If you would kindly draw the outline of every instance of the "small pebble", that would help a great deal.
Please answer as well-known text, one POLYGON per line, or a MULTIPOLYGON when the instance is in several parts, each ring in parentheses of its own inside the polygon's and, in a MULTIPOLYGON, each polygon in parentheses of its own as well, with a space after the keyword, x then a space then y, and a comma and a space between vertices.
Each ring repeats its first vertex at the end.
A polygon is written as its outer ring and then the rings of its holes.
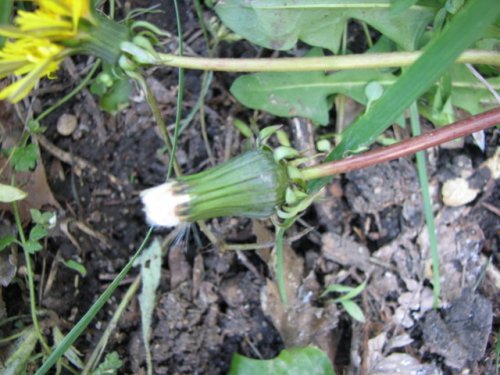
POLYGON ((76 129, 77 125, 77 120, 75 116, 71 114, 63 114, 58 120, 57 125, 57 129, 58 133, 64 136, 68 136, 72 134, 76 129))

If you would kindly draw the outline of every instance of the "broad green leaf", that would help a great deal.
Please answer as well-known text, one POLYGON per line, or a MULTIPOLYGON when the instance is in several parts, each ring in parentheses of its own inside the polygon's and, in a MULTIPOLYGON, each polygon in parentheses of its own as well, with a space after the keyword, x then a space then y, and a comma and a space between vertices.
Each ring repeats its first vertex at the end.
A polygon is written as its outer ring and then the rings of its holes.
POLYGON ((236 33, 254 43, 267 48, 278 50, 287 50, 293 48, 299 40, 311 45, 325 48, 334 52, 338 52, 344 28, 347 21, 351 19, 356 19, 365 22, 407 50, 415 49, 425 28, 433 18, 436 10, 428 6, 418 5, 411 6, 398 12, 393 12, 391 8, 392 0, 235 0, 225 0, 218 3, 214 9, 224 24, 236 33))
MULTIPOLYGON (((241 76, 232 85, 231 92, 243 105, 255 109, 263 110, 280 117, 292 117, 296 116, 308 118, 320 125, 328 124, 330 107, 332 102, 329 97, 335 94, 344 94, 364 105, 379 98, 380 90, 384 90, 396 82, 397 77, 389 73, 384 73, 374 70, 363 70, 359 71, 343 71, 329 75, 319 72, 291 73, 259 73, 241 76), (369 96, 374 97, 369 101, 369 96), (375 88, 378 92, 374 93, 375 88)), ((431 90, 427 96, 427 104, 423 103, 421 107, 425 116, 436 125, 444 125, 454 122, 454 118, 442 117, 447 108, 449 113, 453 106, 463 109, 472 114, 477 114, 494 106, 494 98, 485 86, 463 65, 456 64, 450 69, 451 93, 449 103, 443 103, 437 113, 431 103, 436 97, 438 86, 431 90)), ((500 76, 488 80, 496 90, 500 90, 500 76)))
POLYGON ((363 312, 361 309, 354 301, 350 300, 342 300, 340 302, 348 314, 354 319, 360 322, 364 323, 365 321, 365 317, 363 312))
POLYGON ((230 375, 302 375, 306 374, 311 375, 334 375, 335 373, 329 360, 326 354, 316 347, 311 346, 303 348, 292 348, 283 350, 277 358, 269 360, 260 360, 248 358, 239 354, 235 354, 232 359, 229 374, 230 375))
POLYGON ((258 73, 239 77, 231 87, 231 93, 244 105, 250 108, 264 110, 278 116, 287 117, 306 117, 321 125, 326 125, 329 121, 329 112, 332 102, 327 98, 334 94, 344 94, 363 104, 368 102, 365 92, 366 86, 372 82, 377 82, 384 87, 388 86, 395 82, 396 78, 391 73, 383 73, 376 70, 361 70, 357 71, 344 71, 328 75, 321 72, 286 73, 258 73))
POLYGON ((122 367, 123 363, 120 359, 117 352, 112 352, 107 354, 104 360, 95 371, 92 372, 92 375, 116 375, 118 370, 122 367))
MULTIPOLYGON (((396 83, 387 89, 382 97, 374 103, 370 111, 360 117, 342 133, 342 141, 327 157, 325 161, 337 160, 346 156, 353 150, 372 142, 396 120, 410 105, 414 101, 432 86, 450 67, 462 51, 474 43, 495 20, 500 14, 500 2, 496 0, 471 0, 457 13, 443 30, 429 43, 421 57, 400 76, 396 83)), ((309 182, 309 189, 316 192, 331 179, 325 178, 309 182)))
POLYGON ((10 185, 0 184, 0 202, 7 203, 9 203, 21 200, 27 197, 27 193, 26 193, 18 188, 10 185))

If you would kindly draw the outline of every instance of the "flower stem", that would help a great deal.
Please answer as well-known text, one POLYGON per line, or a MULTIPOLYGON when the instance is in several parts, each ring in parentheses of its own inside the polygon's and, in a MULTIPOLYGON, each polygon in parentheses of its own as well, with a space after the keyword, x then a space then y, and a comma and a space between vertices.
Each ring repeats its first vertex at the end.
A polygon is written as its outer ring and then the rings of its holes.
MULTIPOLYGON (((288 58, 215 58, 180 56, 169 54, 157 54, 156 64, 189 69, 234 72, 290 72, 359 69, 397 67, 409 66, 421 56, 422 51, 411 52, 372 53, 316 57, 288 58)), ((477 50, 469 50, 462 53, 456 61, 458 63, 487 64, 500 66, 500 52, 477 50)))
MULTIPOLYGON (((416 159, 422 199, 424 217, 427 224, 427 230, 429 238, 429 245, 432 261, 432 279, 434 300, 433 305, 434 309, 439 308, 440 283, 439 256, 438 243, 435 223, 432 205, 432 200, 429 186, 426 162, 426 155, 424 151, 420 151, 416 153, 416 159)), ((410 106, 410 121, 412 132, 414 136, 421 136, 421 129, 419 115, 416 101, 410 106)))
POLYGON ((467 118, 445 127, 437 129, 416 137, 411 138, 393 145, 379 148, 359 155, 332 162, 319 164, 311 167, 305 168, 301 170, 302 175, 305 180, 312 180, 363 168, 384 162, 407 156, 415 153, 470 134, 487 128, 495 125, 500 124, 500 107, 484 113, 467 118))
POLYGON ((22 225, 18 207, 15 201, 12 205, 14 216, 18 231, 23 247, 23 251, 25 256, 26 270, 28 282, 31 318, 38 339, 43 348, 46 353, 50 353, 50 348, 45 340, 38 320, 37 313, 36 297, 32 266, 31 259, 30 255, 26 249, 26 237, 22 225))

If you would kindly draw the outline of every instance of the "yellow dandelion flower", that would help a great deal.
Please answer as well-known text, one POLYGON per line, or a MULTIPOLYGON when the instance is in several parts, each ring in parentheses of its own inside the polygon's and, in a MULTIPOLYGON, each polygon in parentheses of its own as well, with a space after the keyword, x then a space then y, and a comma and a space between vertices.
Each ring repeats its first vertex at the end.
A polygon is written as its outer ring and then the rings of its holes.
POLYGON ((41 77, 47 76, 51 77, 64 57, 79 53, 95 56, 110 64, 116 64, 122 52, 120 48, 122 42, 130 40, 129 30, 126 26, 115 22, 92 11, 90 0, 31 0, 34 5, 34 11, 18 10, 12 26, 0 27, 0 36, 4 36, 10 39, 0 53, 0 79, 10 74, 21 76, 19 80, 0 91, 0 100, 7 99, 12 102, 16 102, 23 98, 38 82, 41 77))
POLYGON ((17 29, 11 28, 0 28, 0 34, 9 37, 22 37, 21 34, 28 32, 37 37, 46 38, 53 40, 63 40, 73 38, 78 32, 78 26, 82 18, 92 23, 92 16, 90 12, 89 0, 33 0, 38 8, 33 12, 19 10, 13 24, 17 25, 17 29))
POLYGON ((41 77, 45 76, 52 77, 53 73, 57 70, 60 63, 64 57, 64 47, 58 45, 53 43, 47 39, 20 39, 13 42, 8 41, 0 52, 0 79, 10 74, 22 76, 23 77, 0 91, 0 100, 7 99, 13 103, 17 102, 27 95, 39 81, 41 77))

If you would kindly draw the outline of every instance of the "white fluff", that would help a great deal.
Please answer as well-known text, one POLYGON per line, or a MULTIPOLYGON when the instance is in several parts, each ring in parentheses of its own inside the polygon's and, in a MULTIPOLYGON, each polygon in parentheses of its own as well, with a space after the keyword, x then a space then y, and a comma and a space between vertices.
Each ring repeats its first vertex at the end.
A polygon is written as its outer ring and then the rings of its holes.
POLYGON ((188 194, 176 194, 173 190, 174 182, 167 182, 165 183, 145 190, 140 193, 142 202, 144 206, 143 211, 145 212, 147 221, 150 225, 168 227, 172 227, 176 226, 180 223, 180 219, 177 215, 176 211, 178 206, 191 200, 188 194))

